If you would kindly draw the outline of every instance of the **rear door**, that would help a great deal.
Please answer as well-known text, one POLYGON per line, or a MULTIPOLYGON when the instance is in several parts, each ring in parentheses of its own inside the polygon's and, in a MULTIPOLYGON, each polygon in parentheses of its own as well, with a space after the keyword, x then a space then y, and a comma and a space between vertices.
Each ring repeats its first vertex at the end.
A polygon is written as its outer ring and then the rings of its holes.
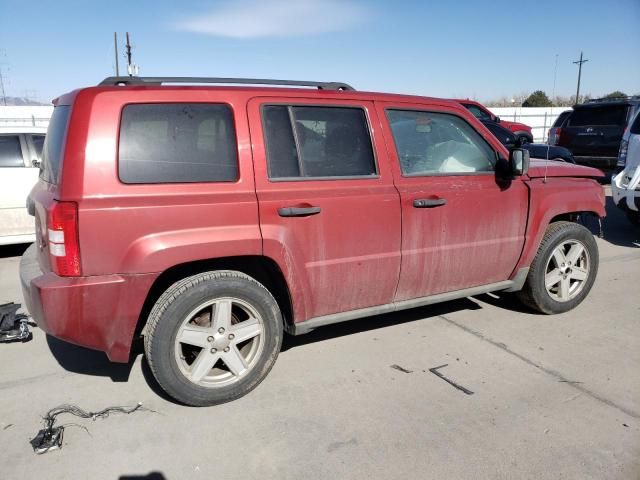
POLYGON ((570 149, 575 156, 610 157, 617 157, 618 151, 629 113, 629 105, 623 104, 584 106, 575 108, 563 129, 561 145, 570 149))
POLYGON ((486 137, 476 131, 462 112, 440 105, 379 103, 377 115, 386 117, 384 132, 390 146, 395 181, 400 193, 403 219, 402 230, 402 258, 401 275, 395 300, 401 301, 495 283, 509 279, 517 263, 523 247, 528 205, 528 191, 520 177, 504 184, 497 181, 494 168, 497 150, 502 148, 487 132, 486 137))
POLYGON ((26 208, 26 199, 37 178, 38 170, 27 165, 27 159, 29 155, 29 148, 27 140, 23 134, 0 134, 0 244, 27 242, 33 241, 34 227, 33 218, 28 215, 26 208))
POLYGON ((380 132, 378 118, 371 102, 312 98, 254 98, 248 105, 264 254, 284 265, 298 321, 392 302, 399 276, 401 221, 399 195, 394 186, 380 132))

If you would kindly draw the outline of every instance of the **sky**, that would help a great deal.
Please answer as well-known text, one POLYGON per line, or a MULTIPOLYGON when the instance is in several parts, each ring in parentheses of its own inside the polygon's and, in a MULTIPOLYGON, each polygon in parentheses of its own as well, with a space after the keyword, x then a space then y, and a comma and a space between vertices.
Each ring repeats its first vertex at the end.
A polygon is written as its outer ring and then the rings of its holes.
POLYGON ((640 0, 467 1, 263 0, 195 0, 191 1, 137 0, 100 2, 65 0, 46 1, 0 0, 0 65, 7 95, 35 97, 44 103, 72 89, 95 84, 115 72, 113 32, 118 31, 121 74, 125 70, 124 33, 130 31, 133 47, 133 59, 142 76, 220 76, 335 81, 344 81, 361 90, 489 100, 520 95, 540 89, 552 96, 557 59, 555 95, 575 95, 578 67, 572 63, 582 52, 589 61, 583 65, 581 92, 599 96, 618 89, 628 94, 640 93, 640 0))

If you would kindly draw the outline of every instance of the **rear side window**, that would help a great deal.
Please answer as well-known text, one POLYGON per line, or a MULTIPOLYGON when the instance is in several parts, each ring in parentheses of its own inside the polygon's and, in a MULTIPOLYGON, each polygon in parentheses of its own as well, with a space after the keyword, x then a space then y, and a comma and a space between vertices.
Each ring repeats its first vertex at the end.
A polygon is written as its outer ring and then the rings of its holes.
POLYGON ((579 108, 575 109, 568 123, 571 126, 616 126, 625 127, 628 110, 628 105, 616 105, 614 106, 593 107, 579 108))
POLYGON ((573 111, 569 110, 561 113, 556 119, 552 126, 553 127, 559 127, 563 126, 563 125, 571 113, 573 111))
POLYGON ((70 112, 70 106, 57 106, 54 109, 48 128, 43 147, 40 178, 49 183, 57 184, 59 180, 59 176, 67 130, 70 112))
POLYGON ((119 147, 119 177, 122 182, 133 184, 158 183, 229 182, 238 180, 237 145, 232 113, 229 106, 220 104, 133 104, 124 107, 122 114, 119 147))
POLYGON ((24 164, 19 137, 16 135, 9 135, 5 136, 0 136, 0 168, 5 167, 24 167, 24 164))
POLYGON ((375 159, 365 113, 362 108, 341 107, 298 106, 273 105, 263 107, 263 119, 268 163, 269 179, 335 177, 350 177, 371 176, 376 174, 375 159))
POLYGON ((42 153, 45 139, 45 135, 32 135, 32 140, 35 151, 38 160, 42 158, 42 153))

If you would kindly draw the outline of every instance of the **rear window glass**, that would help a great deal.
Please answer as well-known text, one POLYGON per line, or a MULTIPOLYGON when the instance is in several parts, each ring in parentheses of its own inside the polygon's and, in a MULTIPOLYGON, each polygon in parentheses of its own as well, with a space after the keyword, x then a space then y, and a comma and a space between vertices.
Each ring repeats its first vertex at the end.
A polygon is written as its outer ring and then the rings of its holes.
POLYGON ((0 167, 23 167, 24 165, 19 137, 16 135, 11 135, 9 136, 0 136, 0 167))
POLYGON ((569 120, 569 126, 588 126, 592 125, 603 126, 616 126, 625 127, 628 109, 628 105, 617 105, 615 106, 576 108, 569 120))
POLYGON ((236 181, 238 177, 237 143, 231 110, 229 106, 220 104, 136 104, 126 106, 123 110, 121 124, 119 147, 119 178, 125 183, 179 183, 236 181))
POLYGON ((46 182, 56 184, 58 183, 61 164, 70 111, 70 106, 57 106, 54 109, 48 128, 43 147, 42 156, 42 160, 40 177, 46 182))
POLYGON ((269 177, 273 179, 327 177, 354 177, 376 175, 376 169, 372 145, 365 114, 362 108, 344 107, 297 106, 273 105, 263 107, 263 117, 268 161, 269 177))

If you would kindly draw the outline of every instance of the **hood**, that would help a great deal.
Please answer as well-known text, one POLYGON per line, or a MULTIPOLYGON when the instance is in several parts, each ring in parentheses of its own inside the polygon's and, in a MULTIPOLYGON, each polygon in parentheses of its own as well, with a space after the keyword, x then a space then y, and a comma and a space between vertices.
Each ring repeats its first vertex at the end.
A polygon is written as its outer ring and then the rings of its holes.
POLYGON ((577 165, 571 163, 556 161, 550 161, 539 159, 531 159, 528 174, 529 178, 558 177, 571 177, 594 178, 602 178, 605 176, 603 172, 595 168, 577 165))
POLYGON ((531 127, 525 124, 518 122, 514 122, 506 120, 500 119, 500 123, 503 124, 513 131, 526 131, 531 133, 532 129, 531 127))

